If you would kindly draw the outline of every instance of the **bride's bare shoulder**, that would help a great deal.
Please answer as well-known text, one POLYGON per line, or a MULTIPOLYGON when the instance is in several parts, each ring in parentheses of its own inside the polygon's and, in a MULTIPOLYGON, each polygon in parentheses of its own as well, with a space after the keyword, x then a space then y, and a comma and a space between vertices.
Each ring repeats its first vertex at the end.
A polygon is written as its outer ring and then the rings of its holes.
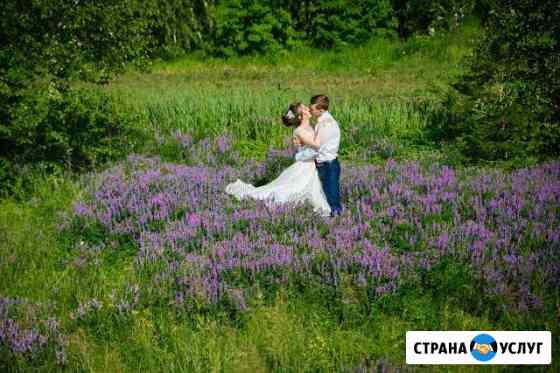
POLYGON ((312 135, 314 133, 313 128, 309 127, 301 127, 301 126, 294 129, 293 134, 294 136, 298 135, 302 135, 307 132, 307 133, 312 135))

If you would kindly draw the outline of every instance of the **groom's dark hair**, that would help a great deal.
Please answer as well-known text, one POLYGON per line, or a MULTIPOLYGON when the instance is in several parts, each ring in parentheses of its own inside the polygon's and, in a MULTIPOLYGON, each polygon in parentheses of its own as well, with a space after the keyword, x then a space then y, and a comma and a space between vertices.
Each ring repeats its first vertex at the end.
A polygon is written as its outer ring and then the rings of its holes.
POLYGON ((321 95, 316 95, 311 98, 310 103, 311 105, 315 105, 318 109, 327 111, 329 108, 329 100, 328 96, 320 94, 321 95))

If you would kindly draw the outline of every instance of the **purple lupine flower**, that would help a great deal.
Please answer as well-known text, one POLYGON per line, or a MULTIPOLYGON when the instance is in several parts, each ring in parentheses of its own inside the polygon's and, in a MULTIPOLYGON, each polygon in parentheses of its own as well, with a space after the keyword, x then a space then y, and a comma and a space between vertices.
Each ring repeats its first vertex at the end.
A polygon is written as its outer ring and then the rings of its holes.
POLYGON ((181 306, 183 304, 184 300, 184 293, 179 291, 178 293, 177 291, 175 298, 175 302, 176 306, 181 306))
POLYGON ((230 149, 230 141, 229 137, 225 136, 220 136, 216 139, 216 143, 219 153, 223 154, 224 153, 230 149))
MULTIPOLYGON (((393 291, 402 278, 413 278, 419 268, 429 269, 444 256, 470 261, 476 276, 487 278, 493 285, 484 290, 506 298, 509 307, 530 309, 540 298, 524 295, 518 288, 522 282, 530 286, 525 294, 535 294, 531 280, 538 272, 546 289, 559 283, 558 242, 560 235, 560 222, 555 209, 560 201, 560 166, 554 163, 508 174, 501 171, 484 171, 472 176, 436 163, 425 169, 415 162, 398 163, 390 158, 383 167, 369 165, 347 167, 341 180, 341 188, 347 209, 340 219, 324 222, 308 208, 296 205, 272 206, 263 202, 246 201, 238 202, 222 193, 225 185, 239 177, 254 181, 268 174, 268 165, 283 157, 291 157, 290 151, 271 150, 265 162, 252 161, 235 168, 220 163, 227 156, 207 157, 211 142, 207 139, 189 147, 189 165, 165 163, 156 157, 129 156, 126 162, 100 174, 97 181, 89 190, 89 198, 79 202, 89 211, 86 217, 102 225, 110 234, 127 234, 138 246, 136 262, 140 269, 144 264, 161 262, 163 270, 153 275, 154 283, 172 282, 172 292, 215 304, 232 288, 244 290, 254 285, 264 286, 283 283, 292 277, 317 278, 331 286, 339 286, 340 276, 348 274, 380 295, 393 291), (540 239, 547 244, 536 248, 532 258, 525 258, 522 243, 540 239), (389 246, 388 239, 411 244, 403 253, 399 245, 389 246)), ((224 138, 214 143, 219 154, 231 142, 224 138)), ((130 303, 126 300, 122 309, 130 309, 130 303)))
POLYGON ((193 142, 192 136, 190 134, 186 134, 180 131, 176 131, 175 136, 176 140, 180 143, 182 147, 187 148, 191 146, 193 142))

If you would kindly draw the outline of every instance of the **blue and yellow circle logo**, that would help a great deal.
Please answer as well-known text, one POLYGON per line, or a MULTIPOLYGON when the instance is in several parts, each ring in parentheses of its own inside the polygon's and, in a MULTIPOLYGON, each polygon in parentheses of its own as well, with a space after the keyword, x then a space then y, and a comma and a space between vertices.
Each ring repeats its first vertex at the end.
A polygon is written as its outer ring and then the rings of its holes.
POLYGON ((497 343, 495 339, 491 336, 487 334, 479 334, 471 341, 470 346, 470 351, 473 357, 479 361, 485 362, 490 360, 494 358, 497 352, 497 343))

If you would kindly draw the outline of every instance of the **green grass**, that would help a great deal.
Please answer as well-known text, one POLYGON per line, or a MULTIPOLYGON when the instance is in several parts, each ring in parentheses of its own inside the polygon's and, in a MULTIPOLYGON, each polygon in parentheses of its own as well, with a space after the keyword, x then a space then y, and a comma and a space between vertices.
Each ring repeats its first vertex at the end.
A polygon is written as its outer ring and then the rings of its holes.
MULTIPOLYGON (((375 309, 370 320, 361 320, 353 325, 341 324, 322 302, 313 301, 314 295, 282 292, 271 302, 258 298, 241 318, 232 321, 222 314, 203 314, 191 320, 180 319, 170 308, 154 306, 134 312, 130 319, 115 320, 100 312, 100 316, 81 323, 72 322, 70 315, 80 301, 96 297, 109 308, 111 291, 133 281, 134 272, 129 270, 131 257, 116 258, 101 256, 99 265, 89 265, 79 270, 68 264, 78 257, 75 251, 71 254, 58 233, 58 212, 79 194, 76 181, 52 178, 49 182, 38 185, 34 199, 25 203, 14 203, 10 198, 0 202, 0 264, 2 295, 27 299, 41 304, 50 305, 69 337, 69 367, 73 370, 100 371, 267 371, 271 370, 308 371, 328 371, 356 368, 365 365, 365 357, 375 360, 382 357, 389 365, 404 366, 404 336, 407 330, 427 328, 471 329, 492 328, 493 324, 486 320, 470 316, 456 307, 435 308, 428 295, 409 301, 399 314, 391 310, 375 309)), ((37 367, 48 370, 54 367, 40 362, 37 367)), ((22 363, 19 368, 26 370, 30 366, 22 363)))
POLYGON ((343 131, 341 154, 346 159, 363 159, 365 147, 368 154, 365 160, 374 161, 380 157, 409 158, 422 151, 432 152, 433 148, 428 145, 422 135, 426 120, 417 108, 418 102, 427 99, 437 88, 445 85, 459 73, 461 63, 478 31, 477 25, 469 25, 459 32, 435 36, 418 36, 403 42, 397 40, 377 39, 364 46, 331 51, 300 49, 273 56, 241 57, 229 60, 224 60, 195 55, 169 62, 155 63, 150 74, 131 72, 123 76, 109 86, 108 90, 143 115, 144 120, 138 125, 147 132, 164 138, 176 130, 189 132, 199 137, 213 137, 225 132, 232 134, 243 157, 262 158, 269 146, 281 147, 291 131, 281 126, 279 118, 290 102, 299 101, 308 103, 311 96, 318 93, 328 94, 331 99, 331 110, 341 124, 343 131), (389 141, 393 146, 385 156, 378 149, 389 141))
MULTIPOLYGON (((310 289, 304 294, 286 288, 270 301, 256 296, 248 312, 232 319, 224 313, 200 314, 187 319, 166 305, 146 304, 126 318, 116 319, 106 310, 113 306, 112 291, 122 292, 128 283, 139 282, 131 268, 133 255, 119 252, 126 249, 109 250, 98 257, 99 263, 79 268, 72 264, 79 256, 78 250, 69 250, 77 243, 58 233, 59 215, 80 192, 80 183, 70 178, 52 177, 45 180, 37 180, 32 187, 35 195, 30 201, 17 203, 8 198, 0 201, 0 285, 2 296, 22 298, 47 306, 48 314, 58 318, 68 338, 69 369, 73 371, 115 372, 128 371, 226 371, 230 372, 299 371, 339 371, 379 364, 381 359, 391 367, 404 367, 404 338, 407 330, 516 330, 534 327, 530 320, 516 319, 492 321, 492 315, 473 316, 464 310, 461 301, 438 289, 404 289, 397 298, 388 298, 373 306, 369 319, 355 318, 351 293, 344 312, 344 321, 330 311, 328 301, 310 289), (101 311, 83 322, 75 322, 70 316, 80 302, 94 297, 104 303, 101 311)), ((55 367, 53 361, 39 361, 34 363, 18 362, 11 367, 16 371, 29 371, 33 365, 37 370, 52 371, 55 367)), ((432 371, 479 371, 471 367, 434 367, 432 371)), ((486 367, 485 371, 500 371, 500 367, 486 367)), ((435 283, 452 286, 436 278, 435 283)), ((554 330, 558 326, 549 325, 547 330, 554 330)))

